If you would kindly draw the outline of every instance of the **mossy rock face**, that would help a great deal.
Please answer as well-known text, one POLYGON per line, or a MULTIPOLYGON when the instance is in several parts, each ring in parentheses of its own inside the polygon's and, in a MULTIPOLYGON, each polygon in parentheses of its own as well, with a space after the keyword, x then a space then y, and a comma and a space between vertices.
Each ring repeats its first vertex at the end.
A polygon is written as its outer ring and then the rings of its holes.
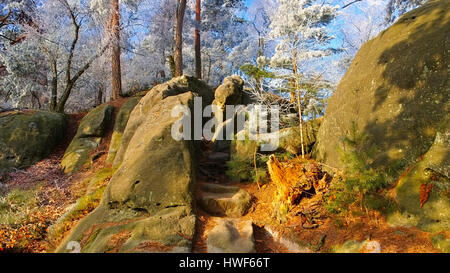
POLYGON ((390 179, 395 180, 405 167, 415 163, 419 157, 427 152, 433 143, 440 122, 449 115, 450 95, 449 69, 450 63, 450 8, 448 0, 430 1, 423 6, 404 15, 396 23, 362 46, 334 94, 329 100, 323 122, 318 134, 317 143, 314 148, 314 157, 320 161, 337 168, 344 168, 338 149, 342 144, 341 140, 351 132, 353 121, 357 126, 359 131, 368 135, 368 147, 375 146, 379 151, 374 157, 374 167, 389 168, 395 166, 390 179))
POLYGON ((61 165, 65 173, 72 173, 78 171, 83 165, 87 163, 90 157, 90 152, 99 146, 104 135, 107 127, 111 121, 114 109, 111 105, 101 105, 89 112, 82 120, 75 136, 66 151, 62 160, 61 165))
POLYGON ((156 86, 149 91, 147 93, 138 103, 131 113, 122 138, 120 146, 116 154, 113 165, 116 166, 120 165, 123 159, 129 143, 134 136, 137 130, 145 120, 148 112, 152 111, 153 107, 165 99, 170 97, 179 95, 187 92, 191 92, 202 98, 203 107, 212 103, 214 99, 214 93, 210 86, 194 77, 186 76, 182 76, 173 79, 165 83, 156 86))
POLYGON ((445 238, 447 237, 443 234, 437 234, 431 238, 431 243, 432 241, 433 246, 445 253, 450 253, 450 238, 445 238))
MULTIPOLYGON (((155 105, 143 115, 141 125, 134 130, 133 136, 128 143, 122 162, 110 181, 101 202, 100 206, 77 225, 59 247, 58 252, 67 252, 67 244, 71 241, 80 242, 82 252, 106 252, 114 250, 120 252, 183 252, 190 251, 191 243, 195 228, 195 223, 193 191, 195 182, 194 147, 193 141, 177 141, 172 138, 172 125, 177 122, 180 118, 171 116, 171 111, 174 107, 183 105, 189 107, 192 111, 195 94, 189 91, 176 96, 170 96, 155 105), (118 239, 121 243, 113 242, 118 239)), ((132 115, 140 113, 133 111, 132 115)))
POLYGON ((8 171, 14 168, 20 168, 29 166, 46 157, 64 136, 66 129, 66 120, 65 115, 43 111, 23 112, 17 111, 13 112, 0 113, 0 173, 8 171))
POLYGON ((445 128, 440 130, 437 134, 434 142, 430 149, 408 174, 401 178, 395 189, 396 193, 396 199, 399 205, 400 209, 389 214, 387 219, 390 224, 396 226, 417 226, 424 230, 433 232, 446 231, 450 230, 450 143, 450 123, 447 122, 445 128), (422 184, 432 184, 432 189, 428 200, 421 208, 420 203, 420 188, 422 184))
POLYGON ((114 128, 110 144, 107 160, 108 163, 112 163, 120 146, 122 138, 124 132, 129 119, 131 113, 135 107, 142 98, 142 96, 135 96, 127 100, 121 107, 116 117, 115 122, 114 128))

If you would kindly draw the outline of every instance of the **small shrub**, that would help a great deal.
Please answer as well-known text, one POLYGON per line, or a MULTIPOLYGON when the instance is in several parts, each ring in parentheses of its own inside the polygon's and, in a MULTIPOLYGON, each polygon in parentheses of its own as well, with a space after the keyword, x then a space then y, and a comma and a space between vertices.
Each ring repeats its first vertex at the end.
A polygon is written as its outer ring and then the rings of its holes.
POLYGON ((378 193, 379 190, 385 188, 389 183, 384 171, 376 170, 371 167, 372 157, 377 150, 376 147, 367 145, 367 135, 359 133, 356 124, 354 122, 350 135, 342 139, 343 149, 340 149, 342 161, 345 163, 345 168, 341 178, 334 179, 332 183, 332 189, 328 194, 328 201, 326 206, 329 212, 334 213, 338 213, 346 211, 351 204, 356 204, 365 209, 373 209, 382 208, 387 205, 378 193))

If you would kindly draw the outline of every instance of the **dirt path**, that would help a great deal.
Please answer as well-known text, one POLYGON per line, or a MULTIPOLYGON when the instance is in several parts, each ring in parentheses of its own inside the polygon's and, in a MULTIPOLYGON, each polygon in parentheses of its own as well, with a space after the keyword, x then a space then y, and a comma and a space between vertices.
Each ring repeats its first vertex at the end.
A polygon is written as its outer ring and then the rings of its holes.
MULTIPOLYGON (((210 143, 205 143, 203 153, 200 159, 197 178, 197 186, 196 195, 199 196, 199 188, 202 184, 207 183, 229 186, 236 186, 245 189, 245 184, 239 183, 235 183, 229 180, 225 174, 227 169, 225 161, 221 162, 214 159, 215 158, 223 156, 223 153, 213 152, 213 145, 210 143)), ((207 251, 206 239, 209 231, 215 227, 215 222, 219 217, 215 217, 210 215, 199 206, 197 206, 197 214, 196 231, 193 242, 193 253, 206 253, 207 251)), ((256 252, 261 253, 285 253, 289 251, 285 246, 277 242, 270 233, 265 230, 264 226, 260 226, 253 224, 253 233, 256 252)), ((256 200, 252 200, 252 207, 247 214, 240 218, 243 220, 252 220, 254 216, 256 200)))
MULTIPOLYGON (((273 198, 275 193, 275 187, 272 183, 264 184, 260 190, 255 183, 234 183, 225 176, 226 164, 209 159, 215 155, 211 143, 206 143, 203 154, 200 160, 197 182, 197 187, 203 183, 210 183, 231 186, 237 186, 251 194, 252 198, 252 206, 247 214, 239 218, 243 220, 252 220, 255 248, 258 253, 318 252, 330 252, 335 247, 353 240, 359 242, 370 240, 379 242, 383 253, 433 253, 441 252, 432 245, 431 238, 435 234, 422 231, 417 228, 391 227, 386 223, 385 216, 375 210, 368 213, 351 215, 344 217, 333 215, 329 215, 319 227, 312 229, 303 229, 301 223, 293 219, 284 224, 277 223, 271 215, 273 198)), ((217 217, 211 216, 197 205, 197 215, 196 232, 193 242, 193 253, 207 253, 206 241, 208 232, 214 228, 217 217)), ((308 202, 307 198, 301 202, 308 202)))

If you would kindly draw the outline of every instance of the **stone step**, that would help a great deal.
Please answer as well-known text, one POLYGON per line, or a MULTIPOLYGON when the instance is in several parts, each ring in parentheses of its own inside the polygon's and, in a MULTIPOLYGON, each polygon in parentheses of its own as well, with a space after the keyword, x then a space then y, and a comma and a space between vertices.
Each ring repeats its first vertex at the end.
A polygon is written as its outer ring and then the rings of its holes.
POLYGON ((244 190, 237 187, 229 186, 218 185, 206 183, 200 186, 200 190, 199 194, 197 198, 199 205, 208 213, 214 216, 240 217, 246 214, 251 206, 251 197, 249 193, 244 190))
POLYGON ((256 253, 255 247, 252 220, 246 220, 226 218, 217 218, 215 227, 207 233, 207 253, 256 253))

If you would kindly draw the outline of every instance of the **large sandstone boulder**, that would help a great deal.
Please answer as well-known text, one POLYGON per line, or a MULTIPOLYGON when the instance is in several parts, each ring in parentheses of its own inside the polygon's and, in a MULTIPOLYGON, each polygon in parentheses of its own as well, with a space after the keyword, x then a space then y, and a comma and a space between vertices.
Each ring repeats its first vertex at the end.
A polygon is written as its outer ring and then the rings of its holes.
POLYGON ((434 183, 448 184, 449 175, 448 170, 449 163, 448 142, 444 128, 448 128, 448 124, 445 120, 449 117, 450 95, 449 69, 450 65, 450 6, 448 0, 429 1, 422 7, 404 15, 392 26, 364 45, 358 53, 335 93, 330 99, 314 150, 314 157, 332 167, 343 168, 344 164, 341 160, 339 150, 342 138, 351 134, 353 123, 361 134, 367 135, 367 150, 374 146, 377 150, 373 157, 373 166, 381 171, 385 171, 391 181, 396 181, 405 170, 410 170, 399 182, 396 189, 396 198, 402 214, 391 217, 391 223, 416 225, 427 230, 449 230, 450 209, 448 197, 433 189, 429 200, 421 209, 419 193, 421 184, 434 183), (434 176, 427 176, 430 170, 434 172, 434 176))
MULTIPOLYGON (((155 96, 151 91, 141 101, 131 115, 129 122, 140 120, 139 125, 135 127, 127 125, 124 135, 131 135, 123 154, 120 166, 111 179, 100 206, 80 222, 57 250, 62 252, 66 251, 67 245, 70 241, 80 242, 82 252, 108 252, 113 245, 116 252, 190 252, 191 242, 195 228, 195 223, 193 191, 195 182, 194 147, 193 141, 177 141, 172 138, 171 132, 172 126, 180 118, 171 116, 171 110, 177 106, 183 105, 192 109, 195 94, 187 90, 186 92, 165 97, 147 109, 146 104, 155 96), (139 107, 147 110, 140 112, 139 107)), ((177 90, 182 89, 173 85, 172 89, 177 90)))
POLYGON ((449 113, 450 99, 450 84, 448 80, 450 63, 450 10, 447 0, 429 2, 424 6, 404 15, 392 26, 362 46, 333 96, 329 100, 324 119, 317 138, 317 144, 314 148, 314 156, 319 160, 331 166, 339 168, 344 167, 338 149, 341 145, 342 137, 349 136, 354 122, 360 132, 368 135, 367 147, 375 145, 379 151, 374 158, 374 165, 380 167, 397 166, 399 171, 412 164, 431 147, 435 138, 438 126, 449 113))
POLYGON ((237 76, 238 75, 235 75, 225 78, 223 84, 218 87, 215 92, 215 98, 214 103, 218 106, 223 110, 225 110, 226 105, 237 105, 242 103, 243 93, 244 82, 241 77, 237 76))
MULTIPOLYGON (((244 160, 253 162, 253 159, 255 151, 261 152, 261 145, 267 143, 267 139, 275 138, 278 134, 278 146, 274 151, 270 151, 270 153, 282 153, 301 154, 301 143, 300 130, 298 126, 295 127, 285 128, 273 133, 269 133, 264 135, 260 135, 257 140, 253 140, 249 139, 248 131, 244 130, 240 131, 236 136, 231 145, 231 157, 240 160, 244 160), (243 140, 237 140, 239 139, 245 139, 243 140)), ((305 152, 309 152, 312 148, 316 141, 316 137, 321 123, 321 119, 309 121, 303 124, 303 139, 305 150, 305 152)))
POLYGON ((89 160, 91 151, 99 146, 113 115, 114 108, 109 105, 101 105, 90 111, 83 119, 80 124, 76 134, 69 146, 66 150, 62 160, 61 165, 65 173, 73 173, 79 170, 89 160))
POLYGON ((242 105, 246 102, 249 102, 248 94, 244 90, 244 82, 241 77, 237 75, 233 75, 225 78, 223 84, 218 87, 215 92, 213 104, 219 107, 221 113, 215 113, 215 118, 219 121, 223 123, 216 127, 218 128, 214 128, 215 134, 212 141, 214 142, 214 151, 223 151, 228 152, 230 148, 231 140, 226 140, 228 134, 229 136, 229 132, 227 132, 226 127, 227 123, 231 122, 235 122, 235 130, 233 134, 237 133, 237 124, 236 120, 228 119, 233 116, 235 117, 236 113, 227 113, 225 108, 229 105, 231 106, 242 105))
POLYGON ((5 112, 0 114, 0 174, 14 168, 19 168, 31 165, 49 155, 52 150, 64 136, 66 125, 66 119, 64 115, 60 114, 43 111, 33 111, 25 112, 15 111, 13 112, 5 112))
POLYGON ((131 113, 135 107, 142 98, 142 96, 134 96, 129 99, 121 106, 119 111, 116 117, 115 122, 108 153, 107 162, 111 164, 114 160, 121 143, 122 137, 129 119, 131 113))
POLYGON ((439 131, 436 135, 434 143, 420 161, 415 165, 413 169, 400 179, 395 189, 396 197, 401 209, 388 215, 388 223, 395 226, 417 226, 424 230, 436 232, 443 230, 450 230, 450 123, 448 120, 446 126, 439 131), (421 195, 420 193, 421 185, 432 184, 432 189, 429 198, 421 208, 420 203, 421 195))
POLYGON ((117 152, 113 165, 117 166, 121 164, 129 143, 135 134, 137 130, 145 120, 147 117, 147 113, 152 110, 154 106, 166 98, 179 95, 190 91, 196 94, 202 98, 203 106, 211 104, 214 99, 214 94, 211 88, 205 83, 193 77, 187 76, 182 76, 173 79, 165 83, 156 86, 149 91, 145 97, 141 99, 132 112, 129 119, 124 133, 122 137, 121 144, 117 152))

